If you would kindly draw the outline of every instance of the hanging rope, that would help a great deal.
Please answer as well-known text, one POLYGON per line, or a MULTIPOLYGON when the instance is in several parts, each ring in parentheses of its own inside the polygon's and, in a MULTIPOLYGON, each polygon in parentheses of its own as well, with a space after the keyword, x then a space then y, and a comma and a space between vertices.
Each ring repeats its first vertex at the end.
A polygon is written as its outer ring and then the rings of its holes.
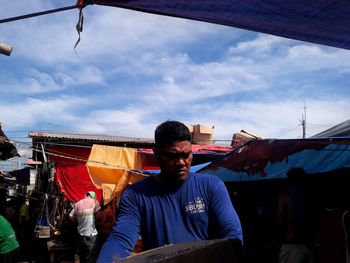
POLYGON ((54 9, 44 11, 40 12, 33 13, 19 16, 2 19, 0 20, 0 24, 3 23, 13 22, 14 21, 21 20, 34 17, 48 14, 65 11, 77 8, 81 8, 81 6, 77 5, 73 5, 71 6, 70 6, 54 9))
POLYGON ((83 10, 83 7, 79 7, 80 11, 79 9, 79 17, 78 21, 76 25, 76 29, 78 34, 78 39, 75 44, 74 46, 74 50, 75 50, 77 46, 80 41, 80 34, 83 30, 83 26, 84 18, 82 10, 83 10))

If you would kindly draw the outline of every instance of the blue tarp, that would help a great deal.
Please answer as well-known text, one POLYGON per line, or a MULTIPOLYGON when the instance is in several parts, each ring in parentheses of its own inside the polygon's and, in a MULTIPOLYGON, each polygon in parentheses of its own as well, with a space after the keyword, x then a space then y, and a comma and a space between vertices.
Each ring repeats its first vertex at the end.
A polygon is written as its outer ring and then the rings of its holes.
POLYGON ((346 0, 272 0, 265 1, 257 0, 154 0, 94 0, 96 1, 84 0, 85 5, 91 3, 124 8, 151 13, 202 21, 235 27, 270 34, 278 36, 346 49, 350 49, 350 1, 346 0))
POLYGON ((309 174, 326 173, 346 168, 350 168, 350 137, 346 138, 314 139, 278 140, 255 140, 251 141, 242 147, 213 162, 198 172, 216 175, 226 182, 253 181, 286 178, 287 171, 296 167, 301 167, 309 174))

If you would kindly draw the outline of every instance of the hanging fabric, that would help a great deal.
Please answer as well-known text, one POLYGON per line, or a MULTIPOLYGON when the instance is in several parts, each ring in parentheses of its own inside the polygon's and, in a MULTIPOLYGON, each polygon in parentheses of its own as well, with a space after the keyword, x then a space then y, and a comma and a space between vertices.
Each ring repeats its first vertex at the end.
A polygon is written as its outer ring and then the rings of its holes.
POLYGON ((50 227, 49 223, 48 204, 48 198, 47 194, 45 194, 44 199, 40 213, 36 222, 35 231, 34 229, 37 238, 50 238, 50 227))

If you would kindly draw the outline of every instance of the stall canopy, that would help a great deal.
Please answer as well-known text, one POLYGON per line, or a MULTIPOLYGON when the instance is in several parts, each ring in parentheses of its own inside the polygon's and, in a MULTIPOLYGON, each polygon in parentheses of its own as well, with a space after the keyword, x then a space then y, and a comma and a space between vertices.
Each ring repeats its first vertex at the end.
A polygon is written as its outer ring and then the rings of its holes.
POLYGON ((307 0, 272 0, 268 1, 252 0, 203 0, 199 1, 177 0, 96 0, 79 0, 77 5, 82 6, 94 3, 94 4, 118 7, 139 11, 208 22, 260 32, 293 39, 299 40, 341 48, 350 49, 350 1, 344 0, 331 1, 307 0))
POLYGON ((296 167, 301 167, 309 174, 314 174, 334 171, 346 168, 350 168, 350 137, 347 138, 333 139, 305 139, 283 140, 254 140, 249 142, 240 148, 213 162, 199 171, 199 173, 206 173, 216 175, 226 182, 253 181, 273 179, 281 179, 286 178, 286 172, 290 169, 296 167))
POLYGON ((349 137, 350 135, 350 119, 349 119, 326 130, 311 137, 312 138, 326 138, 333 137, 331 138, 338 137, 349 137))

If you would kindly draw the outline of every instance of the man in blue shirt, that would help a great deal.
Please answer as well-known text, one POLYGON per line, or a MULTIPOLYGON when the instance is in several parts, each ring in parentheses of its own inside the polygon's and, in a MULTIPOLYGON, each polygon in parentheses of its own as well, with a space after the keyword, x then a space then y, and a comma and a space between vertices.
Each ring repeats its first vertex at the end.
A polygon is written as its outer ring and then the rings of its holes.
POLYGON ((133 249, 137 240, 141 236, 145 250, 170 244, 174 244, 204 240, 223 238, 234 238, 243 239, 240 221, 236 212, 233 207, 227 190, 223 182, 215 176, 201 174, 189 173, 192 160, 192 148, 190 131, 183 123, 176 121, 167 121, 156 127, 154 154, 160 166, 161 171, 159 175, 148 177, 128 187, 123 194, 121 200, 116 221, 110 236, 102 248, 97 263, 103 263, 127 257, 133 249))

